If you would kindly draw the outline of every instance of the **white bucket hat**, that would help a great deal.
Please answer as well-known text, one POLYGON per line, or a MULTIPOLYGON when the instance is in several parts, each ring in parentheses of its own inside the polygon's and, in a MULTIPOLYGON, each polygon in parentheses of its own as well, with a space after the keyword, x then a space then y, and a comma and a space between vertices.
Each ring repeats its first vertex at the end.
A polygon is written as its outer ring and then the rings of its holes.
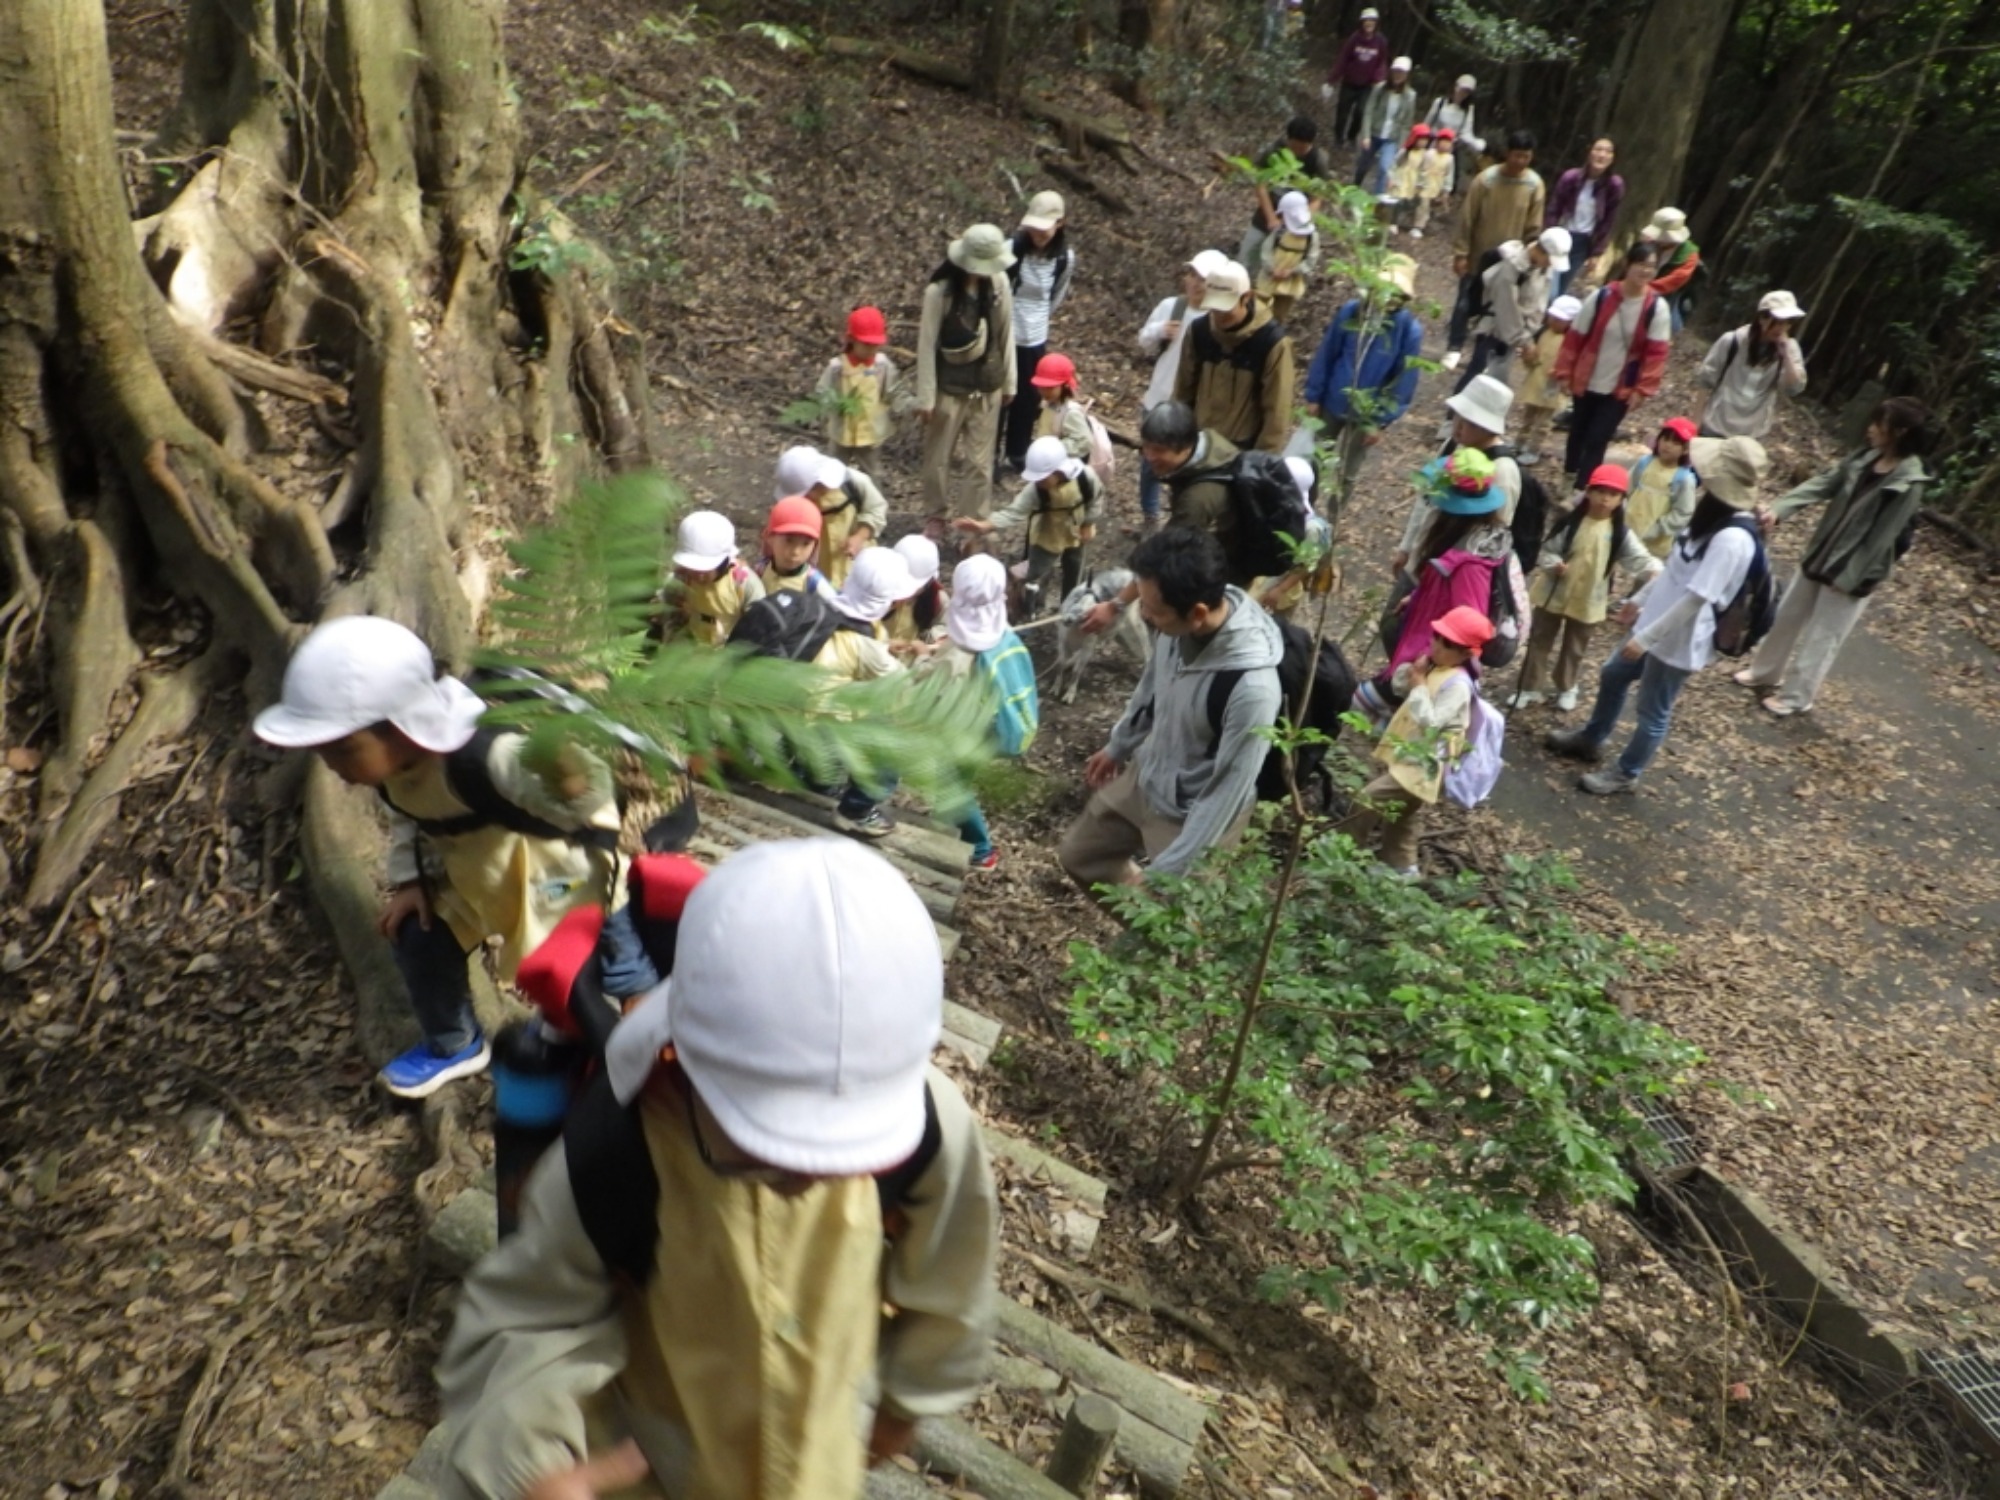
POLYGON ((1225 260, 1221 265, 1210 270, 1205 277, 1205 291, 1199 303, 1199 310, 1206 312, 1225 312, 1236 308, 1250 289, 1250 279, 1244 267, 1233 260, 1225 260))
POLYGON ((1762 297, 1757 305, 1759 313, 1784 321, 1803 319, 1807 312, 1798 302, 1794 294, 1787 290, 1773 290, 1762 297))
POLYGON ((734 524, 719 512, 702 510, 689 513, 679 523, 673 562, 676 567, 699 572, 709 571, 722 567, 736 556, 737 540, 734 524))
POLYGON ((1691 237, 1686 225, 1686 214, 1677 208, 1665 207, 1656 211, 1649 223, 1642 228, 1639 235, 1641 239, 1658 241, 1677 246, 1686 242, 1691 237))
POLYGON ((838 609, 849 617, 870 623, 881 621, 898 602, 916 593, 917 585, 904 558, 888 547, 868 547, 855 558, 847 579, 833 601, 838 609))
POLYGON ((1507 384, 1489 375, 1480 375, 1445 403, 1449 410, 1480 428, 1497 436, 1503 434, 1513 398, 1513 392, 1507 384))
POLYGON ((1084 466, 1083 461, 1071 456, 1058 436, 1044 436, 1031 443, 1024 457, 1022 476, 1029 484, 1038 483, 1060 472, 1067 478, 1075 478, 1084 466))
POLYGON ((915 582, 920 586, 931 582, 937 578, 940 570, 940 554, 936 543, 920 533, 912 533, 898 541, 892 550, 903 558, 915 582))
POLYGON ((812 488, 826 459, 816 448, 809 445, 799 445, 785 450, 777 463, 774 500, 805 493, 812 488))
POLYGON ((284 675, 280 701, 257 714, 253 731, 265 742, 281 748, 310 748, 329 744, 385 720, 422 748, 439 754, 455 751, 470 741, 486 704, 454 677, 438 677, 430 648, 409 629, 391 620, 372 616, 349 616, 324 623, 311 632, 292 655, 284 675))
POLYGON ((1314 228, 1313 215, 1310 202, 1304 193, 1294 190, 1281 195, 1277 208, 1286 229, 1293 234, 1308 234, 1314 228))
POLYGON ((967 651, 982 652, 998 644, 1008 629, 1006 606, 1007 569, 997 558, 989 554, 975 554, 958 563, 952 575, 946 624, 949 640, 967 651))
POLYGON ((968 274, 986 276, 1001 276, 1014 264, 1016 258, 1004 233, 996 226, 989 224, 976 224, 967 228, 960 237, 950 242, 946 255, 952 264, 968 274))
POLYGON ((1030 199, 1021 222, 1023 228, 1039 231, 1053 230, 1063 222, 1066 216, 1066 204, 1061 194, 1050 189, 1035 193, 1030 199))
POLYGON ((1538 239, 1539 246, 1548 255, 1550 263, 1549 269, 1558 273, 1566 272, 1571 268, 1570 253, 1573 243, 1571 231, 1562 227, 1551 227, 1542 231, 1538 239))
POLYGON ((925 1071, 940 1032, 944 969, 932 919, 907 881, 880 855, 850 840, 828 837, 757 844, 731 855, 692 890, 680 923, 675 971, 617 1026, 607 1050, 607 1071, 620 1102, 635 1099, 669 1039, 690 1082, 732 1145, 779 1170, 819 1176, 860 1176, 906 1161, 919 1147, 925 1126, 925 1071), (773 972, 792 976, 784 985, 769 982, 773 972))

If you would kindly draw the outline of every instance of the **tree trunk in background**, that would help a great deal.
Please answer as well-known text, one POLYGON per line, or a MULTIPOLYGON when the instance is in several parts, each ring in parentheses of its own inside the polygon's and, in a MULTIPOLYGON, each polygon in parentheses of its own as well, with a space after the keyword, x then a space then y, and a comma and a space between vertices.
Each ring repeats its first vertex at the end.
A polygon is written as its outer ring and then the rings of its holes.
MULTIPOLYGON (((1673 204, 1717 52, 1728 32, 1736 0, 1654 0, 1639 31, 1634 54, 1636 61, 1620 89, 1606 132, 1618 145, 1619 170, 1626 180, 1629 211, 1620 215, 1626 226, 1642 226, 1657 208, 1673 204)), ((1629 240, 1629 231, 1620 229, 1619 243, 1629 240)))
POLYGON ((998 101, 1010 101, 1018 96, 1019 88, 1016 37, 1018 14, 1018 0, 993 0, 987 15, 974 77, 975 93, 982 98, 998 101))

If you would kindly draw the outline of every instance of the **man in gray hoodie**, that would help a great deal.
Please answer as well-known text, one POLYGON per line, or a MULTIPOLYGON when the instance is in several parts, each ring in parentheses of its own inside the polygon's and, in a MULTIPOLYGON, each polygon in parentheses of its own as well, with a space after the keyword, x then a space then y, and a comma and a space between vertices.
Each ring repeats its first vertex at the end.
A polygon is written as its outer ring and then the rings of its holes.
POLYGON ((1140 613, 1157 634, 1145 669, 1105 748, 1090 757, 1084 776, 1094 795, 1062 840, 1059 856, 1065 870, 1084 890, 1105 883, 1138 884, 1146 874, 1186 874, 1208 849, 1238 837, 1254 805, 1257 779, 1269 746, 1256 732, 1275 723, 1282 697, 1278 668, 1284 649, 1277 623, 1240 589, 1227 583, 1228 563, 1216 538, 1186 526, 1173 526, 1142 542, 1129 561, 1138 582, 1140 613), (1150 857, 1147 873, 1135 862, 1141 854, 1150 857))

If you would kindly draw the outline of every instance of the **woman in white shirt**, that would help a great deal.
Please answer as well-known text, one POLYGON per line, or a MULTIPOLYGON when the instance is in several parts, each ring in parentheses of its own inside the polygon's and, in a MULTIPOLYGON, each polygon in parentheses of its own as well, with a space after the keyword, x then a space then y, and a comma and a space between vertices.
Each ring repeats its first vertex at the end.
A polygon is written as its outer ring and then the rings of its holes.
POLYGON ((1691 458, 1704 486, 1688 526, 1670 550, 1663 570, 1614 617, 1633 633, 1601 669, 1597 696, 1589 721, 1576 729, 1549 733, 1543 744, 1551 752, 1592 762, 1600 760, 1632 687, 1638 685, 1635 730, 1614 765, 1582 775, 1579 786, 1597 796, 1631 792, 1667 737, 1675 703, 1686 681, 1712 659, 1716 612, 1736 597, 1761 549, 1757 521, 1749 515, 1768 462, 1764 448, 1751 438, 1696 439, 1691 458))
POLYGON ((1010 269, 1013 332, 1018 388, 1004 419, 1002 444, 1006 460, 1017 472, 1022 466, 1040 414, 1040 397, 1029 380, 1042 356, 1048 353, 1052 318, 1068 295, 1075 271, 1075 255, 1067 236, 1065 199, 1057 192, 1042 191, 1033 195, 1013 241, 1014 262, 1010 269))

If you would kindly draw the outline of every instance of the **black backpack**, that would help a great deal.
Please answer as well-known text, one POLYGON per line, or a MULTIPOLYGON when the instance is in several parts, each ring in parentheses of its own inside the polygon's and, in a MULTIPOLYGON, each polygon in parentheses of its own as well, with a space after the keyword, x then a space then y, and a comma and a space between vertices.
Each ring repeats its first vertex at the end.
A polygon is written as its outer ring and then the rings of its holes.
POLYGON ((728 638, 729 645, 746 645, 757 655, 811 664, 835 633, 842 629, 864 629, 815 592, 780 589, 749 605, 728 638))
POLYGON ((1760 527, 1753 518, 1738 515, 1725 525, 1749 533, 1756 548, 1742 585, 1726 605, 1712 607, 1715 611, 1713 647, 1721 655, 1740 658, 1753 650, 1771 630, 1776 618, 1778 600, 1774 579, 1760 527))
POLYGON ((1503 254, 1501 247, 1494 247, 1484 252, 1474 266, 1472 273, 1477 279, 1476 299, 1469 319, 1477 319, 1492 315, 1493 311, 1490 288, 1486 280, 1486 273, 1501 261, 1503 254))
POLYGON ((1261 374, 1272 347, 1285 336, 1285 328, 1273 318, 1232 349, 1224 348, 1207 314, 1190 323, 1187 337, 1198 364, 1226 363, 1242 373, 1261 374))
POLYGON ((1255 450, 1241 451, 1228 465, 1208 472, 1208 476, 1227 484, 1235 524, 1227 548, 1232 564, 1247 577, 1276 577, 1294 567, 1294 552, 1285 542, 1302 543, 1307 533, 1307 514, 1286 462, 1277 455, 1255 450))
MULTIPOLYGON (((1273 616, 1283 638, 1283 654, 1278 667, 1282 698, 1281 722, 1299 724, 1298 706, 1305 693, 1310 666, 1312 693, 1304 711, 1303 726, 1322 732, 1331 740, 1339 735, 1342 715, 1349 709, 1358 681, 1336 642, 1322 638, 1316 664, 1313 660, 1313 637, 1303 628, 1273 616)), ((1246 669, 1219 670, 1212 676, 1207 702, 1207 714, 1213 735, 1219 739, 1229 700, 1246 669)), ((1284 801, 1289 795, 1285 773, 1284 752, 1274 745, 1269 750, 1258 775, 1256 795, 1259 801, 1284 801)), ((1296 775, 1302 789, 1317 783, 1325 795, 1332 783, 1324 765, 1326 745, 1310 745, 1296 751, 1296 775)))
MULTIPOLYGON (((1017 231, 1010 239, 1015 258, 1006 273, 1012 288, 1019 289, 1022 261, 1029 256, 1041 254, 1025 231, 1017 231)), ((1051 288, 1060 286, 1072 259, 1072 253, 1065 236, 1054 258, 1056 268, 1051 288)))

